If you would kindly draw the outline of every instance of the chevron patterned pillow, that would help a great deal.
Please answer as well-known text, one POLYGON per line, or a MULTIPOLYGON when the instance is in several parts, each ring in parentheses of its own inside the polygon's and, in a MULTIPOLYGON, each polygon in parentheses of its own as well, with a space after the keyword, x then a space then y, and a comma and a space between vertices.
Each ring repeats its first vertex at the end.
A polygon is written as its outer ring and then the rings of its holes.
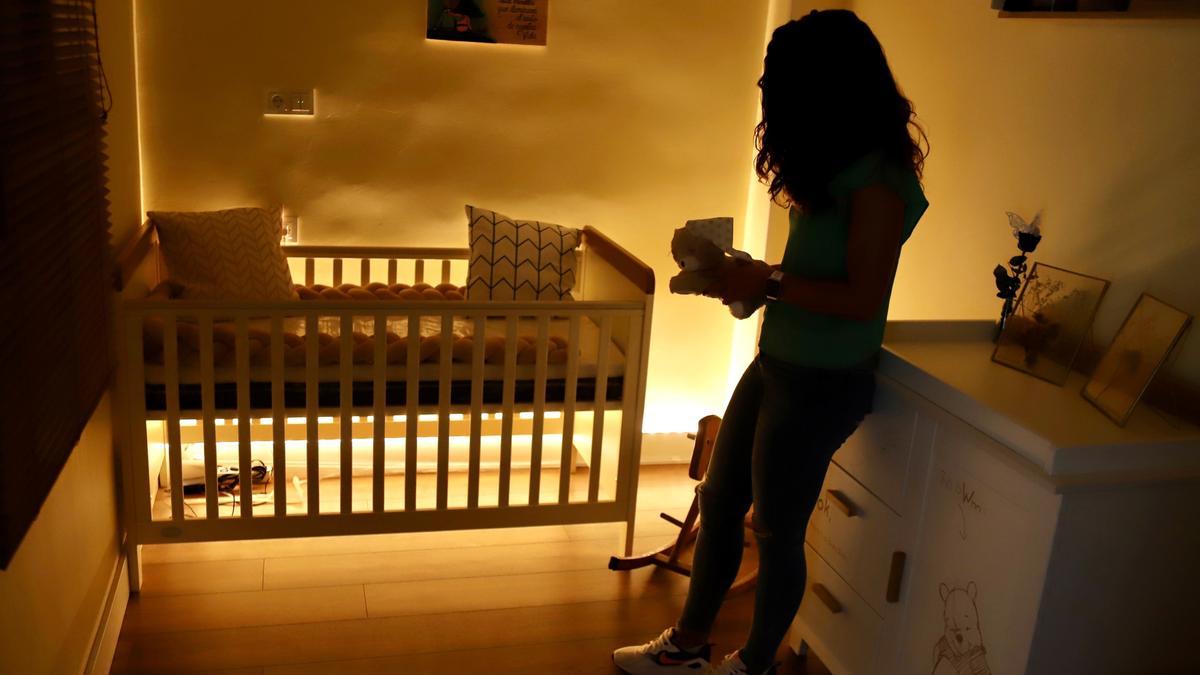
POLYGON ((270 209, 256 208, 238 208, 207 212, 147 212, 156 230, 169 278, 183 286, 183 299, 269 301, 297 299, 288 265, 280 244, 282 225, 280 207, 270 209))
POLYGON ((516 220, 501 214, 467 205, 466 212, 468 219, 471 249, 467 285, 467 300, 561 300, 570 298, 570 292, 576 281, 576 249, 581 241, 580 230, 536 221, 516 220))

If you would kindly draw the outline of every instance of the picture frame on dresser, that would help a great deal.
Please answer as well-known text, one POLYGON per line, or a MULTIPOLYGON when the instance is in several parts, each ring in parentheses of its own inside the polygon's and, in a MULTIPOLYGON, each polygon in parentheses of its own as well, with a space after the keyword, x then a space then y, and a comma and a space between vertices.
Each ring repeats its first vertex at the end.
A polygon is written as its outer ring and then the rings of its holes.
POLYGON ((1030 271, 1012 312, 1005 324, 993 350, 992 361, 1016 369, 1043 380, 1062 386, 1068 379, 1077 355, 1091 329, 1097 311, 1110 284, 1108 280, 1037 262, 1030 271))
POLYGON ((1182 339, 1193 319, 1191 315, 1147 293, 1143 293, 1130 311, 1081 392, 1083 397, 1120 426, 1124 426, 1146 390, 1169 356, 1182 339))

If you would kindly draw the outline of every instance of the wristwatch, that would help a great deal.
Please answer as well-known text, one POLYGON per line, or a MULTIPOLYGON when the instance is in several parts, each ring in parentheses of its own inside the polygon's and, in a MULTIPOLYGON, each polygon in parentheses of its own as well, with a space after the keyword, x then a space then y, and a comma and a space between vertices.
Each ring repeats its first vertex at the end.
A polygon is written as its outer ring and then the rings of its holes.
POLYGON ((782 290, 782 286, 783 272, 778 269, 772 271, 765 284, 765 297, 769 300, 778 300, 782 290))

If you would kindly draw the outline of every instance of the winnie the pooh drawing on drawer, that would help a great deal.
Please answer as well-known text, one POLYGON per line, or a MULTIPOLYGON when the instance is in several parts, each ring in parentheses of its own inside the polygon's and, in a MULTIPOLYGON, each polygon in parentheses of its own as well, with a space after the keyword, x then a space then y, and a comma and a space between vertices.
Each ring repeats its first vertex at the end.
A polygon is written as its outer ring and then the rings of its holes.
POLYGON ((978 593, 977 585, 972 581, 965 587, 952 587, 943 582, 938 586, 943 605, 944 631, 935 644, 933 652, 933 675, 992 675, 986 660, 986 650, 983 643, 976 600, 978 593))

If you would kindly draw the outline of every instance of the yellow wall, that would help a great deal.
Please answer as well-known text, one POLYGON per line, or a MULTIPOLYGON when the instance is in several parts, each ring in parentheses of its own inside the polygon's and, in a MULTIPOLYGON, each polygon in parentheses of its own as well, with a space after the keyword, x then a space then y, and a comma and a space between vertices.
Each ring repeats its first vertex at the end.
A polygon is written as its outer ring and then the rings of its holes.
POLYGON ((767 0, 727 2, 589 0, 551 3, 547 48, 434 43, 424 40, 424 1, 363 0, 333 3, 282 0, 156 0, 137 3, 145 207, 194 210, 281 201, 301 217, 301 239, 308 243, 466 245, 464 203, 470 202, 519 217, 599 227, 656 268, 658 279, 646 429, 691 429, 698 415, 723 406, 733 321, 720 305, 706 299, 671 297, 664 290, 675 269, 668 252, 671 231, 689 218, 745 214, 767 0), (317 89, 316 119, 263 118, 264 90, 275 86, 317 89))
POLYGON ((142 223, 138 131, 137 88, 135 72, 134 19, 134 0, 96 0, 103 60, 113 98, 113 107, 109 114, 106 127, 107 164, 112 242, 118 246, 142 223))
MULTIPOLYGON (((25 675, 78 672, 88 658, 120 554, 116 478, 111 401, 106 395, 93 415, 8 569, 0 573, 0 672, 25 675)), ((108 121, 108 173, 114 242, 121 242, 139 222, 140 202, 137 151, 136 89, 134 79, 132 0, 98 0, 103 57, 115 104, 108 121)))
MULTIPOLYGON (((892 304, 892 318, 993 318, 999 312, 990 270, 1016 251, 1004 214, 1007 209, 1030 215, 1045 207, 1045 238, 1033 259, 1113 280, 1096 323, 1096 340, 1106 345, 1143 289, 1193 313, 1200 313, 1200 78, 1200 22, 1188 20, 999 19, 986 1, 938 0, 854 0, 851 5, 878 33, 899 80, 928 129, 933 149, 925 180, 931 207, 904 252, 892 304)), ((1177 370, 1193 381, 1200 380, 1200 337, 1193 334, 1178 355, 1177 370)))
POLYGON ((77 673, 91 651, 93 637, 119 554, 115 479, 110 400, 105 396, 6 571, 0 573, 0 645, 0 672, 25 675, 77 673))

